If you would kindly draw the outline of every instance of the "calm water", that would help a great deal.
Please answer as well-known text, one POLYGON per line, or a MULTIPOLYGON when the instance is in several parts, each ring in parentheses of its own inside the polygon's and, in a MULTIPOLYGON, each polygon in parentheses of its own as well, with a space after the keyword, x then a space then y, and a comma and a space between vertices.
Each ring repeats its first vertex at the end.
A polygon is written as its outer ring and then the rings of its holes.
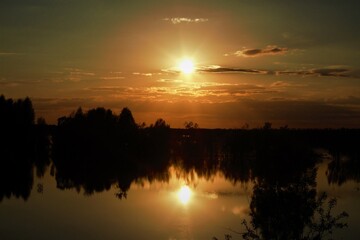
MULTIPOLYGON (((32 165, 9 164, 6 169, 2 167, 0 213, 0 239, 191 239, 225 239, 224 234, 231 234, 233 239, 243 239, 241 234, 247 231, 242 223, 244 219, 256 233, 266 239, 275 234, 281 239, 292 239, 288 236, 302 236, 309 232, 308 222, 320 222, 316 210, 316 201, 325 191, 328 196, 321 207, 326 211, 328 199, 337 198, 337 204, 332 210, 330 216, 335 217, 344 211, 350 215, 339 221, 348 224, 348 228, 334 229, 333 239, 358 239, 360 235, 360 191, 358 163, 353 152, 336 153, 324 148, 308 151, 298 145, 294 149, 286 148, 276 149, 277 143, 270 148, 258 148, 247 151, 241 150, 242 141, 230 142, 220 147, 211 140, 209 144, 199 146, 199 141, 191 141, 188 145, 181 143, 182 149, 171 147, 170 155, 159 152, 146 156, 147 161, 135 164, 106 161, 97 162, 88 155, 74 163, 75 159, 68 156, 54 154, 54 159, 37 171, 32 165)), ((183 137, 187 143, 189 137, 183 137)), ((329 239, 325 236, 321 239, 329 239)))
MULTIPOLYGON (((55 180, 48 172, 44 177, 35 179, 30 198, 26 201, 13 197, 3 200, 0 205, 0 239, 146 239, 211 239, 215 236, 222 239, 225 234, 231 234, 235 240, 242 237, 232 231, 244 232, 243 219, 250 221, 249 215, 250 211, 249 206, 253 192, 253 183, 234 183, 227 180, 220 172, 208 179, 200 178, 194 173, 191 177, 177 176, 175 168, 169 168, 170 174, 169 182, 154 181, 150 183, 148 180, 142 179, 137 182, 132 183, 126 199, 116 198, 117 188, 113 187, 107 191, 90 195, 85 195, 83 189, 79 192, 74 189, 66 190, 59 190, 55 180), (185 185, 191 190, 189 194, 183 190, 185 185), (39 191, 41 185, 43 190, 39 191)), ((337 197, 338 203, 334 212, 345 211, 351 216, 345 220, 350 224, 348 228, 335 231, 334 237, 339 235, 339 239, 357 239, 360 235, 360 198, 359 183, 348 181, 341 186, 329 185, 325 174, 328 165, 324 163, 319 166, 317 174, 317 192, 325 191, 332 197, 337 197)))

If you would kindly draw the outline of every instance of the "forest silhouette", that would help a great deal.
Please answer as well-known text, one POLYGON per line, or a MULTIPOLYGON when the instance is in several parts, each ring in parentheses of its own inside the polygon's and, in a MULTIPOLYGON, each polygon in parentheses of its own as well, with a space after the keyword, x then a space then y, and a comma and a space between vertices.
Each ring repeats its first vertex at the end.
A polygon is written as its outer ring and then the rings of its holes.
MULTIPOLYGON (((33 186, 35 169, 38 177, 43 176, 48 168, 56 180, 58 189, 74 189, 87 195, 109 190, 115 186, 117 190, 115 196, 121 199, 126 198, 131 184, 142 180, 168 182, 170 178, 169 169, 172 165, 181 170, 181 175, 191 182, 193 173, 208 180, 219 172, 232 183, 243 182, 254 182, 254 187, 250 204, 251 223, 247 223, 248 235, 244 235, 244 239, 255 239, 261 235, 265 239, 302 239, 304 229, 310 226, 317 226, 313 221, 314 215, 325 200, 317 198, 316 179, 317 166, 324 158, 316 149, 321 149, 331 156, 327 171, 328 183, 341 185, 348 180, 360 181, 360 156, 357 144, 360 139, 360 129, 291 129, 287 128, 273 129, 270 123, 265 123, 263 128, 253 129, 202 129, 195 123, 186 121, 184 129, 172 129, 163 118, 148 126, 137 124, 130 110, 124 107, 118 115, 109 109, 101 108, 91 109, 85 112, 80 108, 69 115, 59 118, 56 126, 46 124, 43 118, 35 122, 35 114, 30 98, 14 100, 0 96, 1 159, 0 178, 0 202, 5 198, 15 197, 27 200, 30 196, 33 186), (254 235, 258 229, 259 235, 254 235)), ((340 221, 346 214, 337 217, 332 227, 344 227, 340 221)), ((315 234, 311 239, 321 239, 315 234)))
POLYGON ((1 134, 0 143, 0 201, 5 197, 9 198, 10 196, 20 197, 26 200, 30 195, 33 183, 33 168, 36 166, 38 176, 42 176, 45 172, 46 168, 50 163, 49 152, 49 136, 48 127, 44 123, 35 125, 35 115, 31 100, 28 98, 16 100, 7 99, 2 95, 0 97, 0 130, 1 134))

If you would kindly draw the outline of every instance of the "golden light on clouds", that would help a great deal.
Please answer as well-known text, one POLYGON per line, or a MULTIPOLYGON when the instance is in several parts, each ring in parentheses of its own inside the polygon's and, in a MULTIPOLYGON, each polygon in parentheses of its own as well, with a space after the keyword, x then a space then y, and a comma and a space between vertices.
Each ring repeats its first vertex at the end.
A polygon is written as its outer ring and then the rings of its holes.
POLYGON ((0 11, 4 17, 0 23, 1 46, 0 51, 0 93, 9 98, 22 98, 28 95, 33 101, 37 117, 44 117, 48 123, 56 124, 59 117, 66 116, 79 107, 87 108, 106 107, 114 111, 126 106, 131 109, 137 122, 149 124, 159 118, 164 118, 173 128, 182 128, 185 121, 196 121, 204 128, 241 128, 246 121, 252 128, 266 121, 272 122, 273 126, 288 125, 292 127, 324 127, 324 121, 327 127, 359 127, 360 120, 360 57, 358 53, 360 34, 357 30, 360 19, 356 6, 359 1, 348 0, 354 4, 343 4, 340 0, 333 4, 321 4, 317 3, 284 5, 284 1, 249 4, 244 1, 211 1, 211 4, 188 0, 176 1, 112 1, 105 5, 97 1, 77 1, 72 5, 65 4, 58 8, 50 4, 46 4, 35 11, 43 11, 51 14, 37 14, 37 21, 26 21, 33 18, 33 11, 29 11, 30 4, 26 0, 8 1, 0 11), (306 16, 300 14, 288 19, 289 12, 308 12, 306 16), (317 24, 307 24, 309 19, 318 19, 317 24), (37 34, 28 34, 28 29, 36 29, 37 34), (338 31, 328 30, 329 23, 338 31), (344 18, 339 12, 346 12, 348 17, 344 18), (25 23, 20 28, 18 22, 25 23), (60 39, 53 36, 65 36, 60 39), (289 24, 294 30, 288 29, 289 24))

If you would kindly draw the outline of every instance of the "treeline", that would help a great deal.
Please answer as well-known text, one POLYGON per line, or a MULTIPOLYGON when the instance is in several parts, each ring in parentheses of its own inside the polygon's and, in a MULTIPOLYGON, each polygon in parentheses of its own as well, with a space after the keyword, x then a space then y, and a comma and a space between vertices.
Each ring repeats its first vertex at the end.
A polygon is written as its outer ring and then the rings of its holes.
POLYGON ((42 176, 50 162, 49 153, 49 134, 45 125, 35 126, 35 115, 32 103, 29 98, 15 100, 11 99, 6 99, 2 94, 0 97, 0 131, 1 135, 0 140, 0 201, 5 197, 15 196, 25 199, 29 198, 33 183, 33 171, 35 165, 36 167, 38 176, 42 176))
POLYGON ((35 115, 31 100, 27 97, 24 99, 19 99, 15 101, 12 99, 6 99, 2 94, 0 97, 0 116, 2 116, 0 119, 0 127, 4 128, 6 126, 7 128, 16 126, 16 128, 20 127, 28 127, 34 124, 35 115))
POLYGON ((160 119, 148 127, 137 125, 129 108, 124 108, 118 116, 110 110, 102 108, 92 109, 84 113, 80 107, 78 110, 67 117, 63 117, 59 119, 57 128, 53 135, 53 149, 52 153, 55 170, 54 174, 59 188, 63 189, 68 188, 84 189, 86 194, 90 194, 97 191, 102 191, 115 184, 119 187, 118 197, 125 195, 134 179, 148 176, 156 178, 165 173, 169 166, 170 150, 170 127, 164 120, 160 119))
POLYGON ((0 97, 0 131, 2 136, 0 142, 1 140, 1 145, 7 146, 6 150, 12 151, 11 146, 21 145, 25 146, 32 141, 31 137, 33 128, 35 115, 31 100, 28 98, 23 99, 19 99, 15 101, 12 99, 6 99, 2 94, 0 97))
POLYGON ((78 110, 67 117, 63 117, 59 118, 57 128, 53 135, 53 154, 57 157, 64 159, 77 158, 83 158, 88 156, 101 158, 104 161, 114 161, 118 163, 130 164, 129 158, 135 158, 141 163, 143 159, 155 154, 159 154, 159 149, 169 149, 170 139, 170 127, 163 119, 159 119, 148 127, 137 125, 131 112, 128 108, 123 108, 119 115, 114 114, 111 110, 103 108, 92 109, 84 113, 80 107, 78 110))
POLYGON ((290 181, 298 181, 307 169, 313 169, 322 156, 313 149, 324 149, 333 157, 327 171, 329 183, 341 184, 350 179, 360 182, 360 157, 358 145, 360 138, 360 131, 355 129, 323 130, 295 130, 286 128, 272 129, 270 123, 265 123, 263 128, 255 129, 217 129, 211 130, 199 128, 196 123, 187 122, 184 129, 173 129, 161 118, 151 125, 137 124, 130 110, 126 107, 118 114, 108 109, 102 108, 91 109, 85 112, 80 108, 69 115, 59 118, 57 126, 47 126, 44 120, 34 123, 35 114, 30 98, 15 101, 1 96, 0 100, 1 126, 2 133, 0 151, 0 200, 4 197, 16 196, 27 199, 31 191, 33 182, 33 170, 36 166, 37 176, 42 176, 51 163, 51 174, 56 178, 59 189, 72 188, 81 189, 87 194, 106 190, 115 185, 119 188, 118 196, 123 198, 132 183, 143 179, 165 181, 169 179, 169 166, 176 166, 184 177, 188 177, 195 172, 198 176, 210 179, 216 172, 221 171, 227 179, 233 182, 245 182, 258 180, 285 185, 290 181))
POLYGON ((34 182, 33 172, 36 167, 38 177, 43 175, 47 168, 51 163, 51 174, 55 177, 58 189, 74 189, 89 195, 98 192, 106 191, 115 186, 117 188, 116 197, 121 198, 126 197, 132 183, 150 182, 155 181, 168 182, 170 178, 169 167, 174 165, 178 177, 183 177, 191 184, 195 175, 209 180, 220 171, 227 180, 232 182, 253 183, 253 191, 249 206, 251 219, 248 223, 244 222, 246 229, 243 235, 244 239, 313 239, 322 239, 317 233, 345 227, 346 223, 340 222, 348 215, 344 213, 333 216, 330 212, 336 203, 329 201, 326 216, 322 207, 325 197, 317 198, 316 177, 318 163, 323 160, 322 152, 328 152, 331 157, 327 173, 329 184, 341 184, 348 180, 360 181, 360 154, 358 146, 360 135, 360 130, 293 130, 286 128, 272 129, 270 123, 265 123, 263 128, 230 130, 220 129, 213 130, 201 129, 195 123, 187 122, 184 129, 173 129, 161 118, 149 126, 137 124, 130 110, 126 107, 118 114, 104 108, 98 108, 83 112, 81 108, 67 116, 59 118, 57 127, 48 127, 43 119, 35 125, 35 115, 30 98, 14 101, 0 96, 0 127, 1 131, 0 160, 0 200, 14 196, 25 200, 29 198, 34 182))

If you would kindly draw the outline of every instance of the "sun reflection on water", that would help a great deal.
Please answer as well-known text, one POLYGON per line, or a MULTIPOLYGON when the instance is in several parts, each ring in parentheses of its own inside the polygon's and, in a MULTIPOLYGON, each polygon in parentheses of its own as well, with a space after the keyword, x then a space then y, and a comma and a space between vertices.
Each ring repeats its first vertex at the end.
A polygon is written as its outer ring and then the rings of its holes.
POLYGON ((187 205, 189 202, 191 198, 192 194, 192 192, 190 188, 188 188, 190 187, 185 185, 181 187, 178 191, 177 195, 180 202, 181 203, 184 205, 187 205))

